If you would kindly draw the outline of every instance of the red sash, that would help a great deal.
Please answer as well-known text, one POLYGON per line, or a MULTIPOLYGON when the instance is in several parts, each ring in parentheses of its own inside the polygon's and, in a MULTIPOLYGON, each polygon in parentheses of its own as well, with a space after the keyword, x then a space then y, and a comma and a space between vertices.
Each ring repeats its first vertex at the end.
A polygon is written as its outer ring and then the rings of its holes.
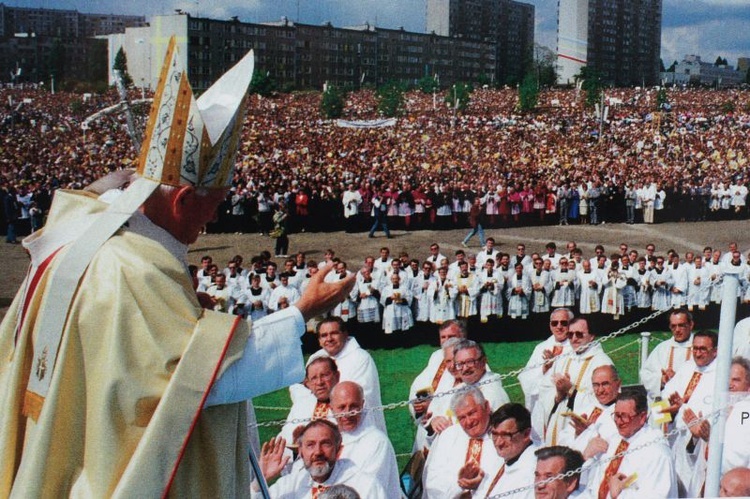
MULTIPOLYGON (((609 493, 609 479, 616 475, 623 459, 622 455, 611 460, 606 470, 598 491, 598 499, 605 499, 609 493)), ((616 450, 614 455, 620 454, 628 448, 628 443, 622 439, 616 450)))

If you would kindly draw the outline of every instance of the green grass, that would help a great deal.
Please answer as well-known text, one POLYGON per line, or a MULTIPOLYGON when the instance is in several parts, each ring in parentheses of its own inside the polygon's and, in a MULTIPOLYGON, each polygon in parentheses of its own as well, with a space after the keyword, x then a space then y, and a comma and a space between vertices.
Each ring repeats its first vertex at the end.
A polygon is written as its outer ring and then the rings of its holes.
MULTIPOLYGON (((434 347, 425 345, 406 349, 370 350, 379 372, 383 405, 408 399, 409 387, 416 376, 424 367, 434 347)), ((640 346, 637 342, 641 336, 634 334, 629 334, 604 342, 603 347, 613 360, 625 384, 638 384, 638 367, 640 346)), ((504 373, 521 368, 525 365, 537 342, 499 343, 483 343, 491 368, 495 373, 504 373)), ((407 407, 400 407, 396 409, 385 411, 385 415, 389 436, 399 457, 399 466, 403 467, 411 450, 415 431, 413 422, 407 407)), ((258 422, 284 419, 291 404, 288 390, 282 390, 254 399, 258 422), (261 409, 257 407, 284 407, 284 410, 261 409)), ((507 378, 503 384, 512 401, 523 403, 524 399, 522 391, 515 378, 507 378)), ((261 427, 260 432, 261 442, 266 441, 278 433, 279 427, 261 427)), ((650 351, 659 342, 669 338, 669 332, 652 333, 650 351)))

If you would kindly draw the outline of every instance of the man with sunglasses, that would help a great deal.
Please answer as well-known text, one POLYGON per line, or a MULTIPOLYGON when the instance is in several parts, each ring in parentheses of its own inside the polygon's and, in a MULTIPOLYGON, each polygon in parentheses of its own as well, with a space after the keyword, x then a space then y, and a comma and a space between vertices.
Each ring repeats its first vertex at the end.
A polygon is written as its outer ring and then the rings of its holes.
MULTIPOLYGON (((525 396, 525 405, 533 414, 535 405, 538 399, 542 379, 549 374, 552 366, 556 358, 563 354, 571 351, 570 344, 568 340, 568 326, 574 315, 569 309, 560 308, 553 311, 550 316, 550 336, 535 347, 527 363, 523 372, 519 374, 518 378, 525 396)), ((542 415, 539 419, 539 425, 534 425, 535 430, 541 435, 543 431, 544 418, 542 415)))
POLYGON ((588 322, 584 319, 579 317, 572 320, 569 325, 568 336, 573 352, 557 360, 551 369, 551 374, 541 381, 539 404, 546 418, 546 423, 542 437, 549 445, 560 445, 559 439, 565 435, 560 430, 563 426, 564 421, 559 410, 575 412, 576 405, 583 406, 595 404, 592 380, 592 374, 596 368, 606 365, 613 365, 612 361, 604 352, 600 344, 593 342, 595 337, 589 330, 588 322))
POLYGON ((631 388, 623 391, 617 398, 613 415, 618 434, 607 443, 607 449, 603 456, 592 463, 591 471, 593 478, 588 484, 588 491, 591 496, 602 498, 658 498, 677 497, 677 482, 669 448, 665 441, 658 443, 659 431, 648 426, 648 412, 646 392, 640 389, 631 388), (640 446, 653 441, 658 442, 647 446, 640 446))

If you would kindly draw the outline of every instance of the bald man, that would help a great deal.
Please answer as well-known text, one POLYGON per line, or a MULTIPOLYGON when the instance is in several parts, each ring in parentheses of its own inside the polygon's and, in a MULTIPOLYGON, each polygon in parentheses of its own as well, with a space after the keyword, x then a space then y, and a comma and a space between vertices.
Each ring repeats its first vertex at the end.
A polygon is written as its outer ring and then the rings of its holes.
POLYGON ((750 496, 750 469, 746 468, 736 468, 727 472, 722 478, 720 484, 720 497, 746 497, 750 496))
POLYGON ((389 498, 397 498, 402 496, 399 484, 399 474, 394 450, 390 441, 386 435, 372 424, 366 423, 372 419, 363 417, 362 411, 365 406, 364 392, 361 386, 351 381, 343 381, 336 385, 331 392, 331 408, 342 436, 343 447, 339 459, 348 459, 361 469, 377 477, 378 481, 384 488, 389 498))

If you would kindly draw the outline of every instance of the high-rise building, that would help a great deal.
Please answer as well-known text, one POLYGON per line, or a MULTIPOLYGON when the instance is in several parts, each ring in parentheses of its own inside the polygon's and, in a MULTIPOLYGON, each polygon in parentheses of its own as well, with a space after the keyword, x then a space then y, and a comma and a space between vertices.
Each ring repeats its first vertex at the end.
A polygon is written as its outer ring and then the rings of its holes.
POLYGON ((558 0, 558 83, 572 83, 582 67, 586 66, 599 72, 604 82, 618 86, 653 85, 659 83, 662 0, 558 0))
POLYGON ((27 82, 49 81, 55 78, 59 81, 69 78, 91 81, 106 79, 106 43, 93 37, 124 32, 127 27, 146 26, 145 16, 129 16, 109 14, 95 14, 81 13, 75 10, 13 7, 0 3, 0 81, 27 82))
POLYGON ((427 0, 427 31, 442 36, 495 43, 497 67, 493 80, 501 84, 519 82, 532 63, 534 42, 534 23, 535 9, 533 5, 512 0, 427 0))
POLYGON ((110 68, 115 55, 121 46, 127 55, 129 72, 136 85, 154 88, 169 37, 174 35, 193 88, 204 90, 251 49, 255 51, 256 70, 270 75, 281 88, 321 89, 325 82, 341 86, 381 85, 391 80, 413 83, 426 76, 438 78, 440 85, 445 86, 461 81, 478 82, 486 75, 496 74, 495 43, 410 32, 400 29, 384 29, 367 24, 348 28, 334 27, 329 23, 314 25, 295 23, 285 18, 278 22, 254 23, 193 17, 185 13, 151 18, 149 27, 127 29, 125 35, 110 35, 110 68))

